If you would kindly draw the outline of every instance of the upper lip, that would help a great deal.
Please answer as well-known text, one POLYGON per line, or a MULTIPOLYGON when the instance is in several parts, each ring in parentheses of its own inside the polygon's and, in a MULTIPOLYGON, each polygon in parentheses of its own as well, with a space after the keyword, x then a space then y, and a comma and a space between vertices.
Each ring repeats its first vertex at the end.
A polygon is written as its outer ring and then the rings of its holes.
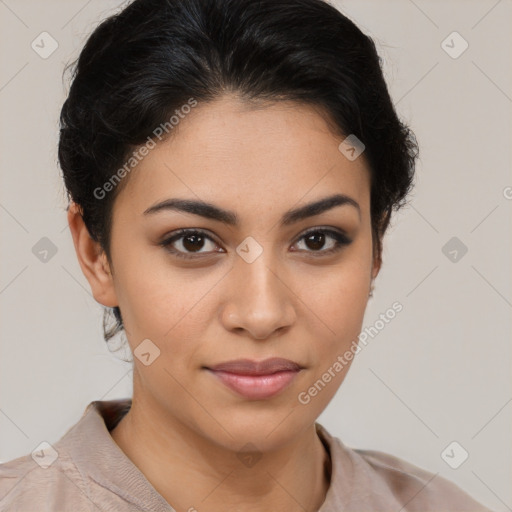
POLYGON ((207 368, 213 371, 221 371, 238 374, 247 375, 267 375, 282 371, 298 371, 302 368, 299 364, 290 360, 281 358, 271 358, 260 361, 255 361, 247 359, 242 359, 234 360, 218 364, 207 368))

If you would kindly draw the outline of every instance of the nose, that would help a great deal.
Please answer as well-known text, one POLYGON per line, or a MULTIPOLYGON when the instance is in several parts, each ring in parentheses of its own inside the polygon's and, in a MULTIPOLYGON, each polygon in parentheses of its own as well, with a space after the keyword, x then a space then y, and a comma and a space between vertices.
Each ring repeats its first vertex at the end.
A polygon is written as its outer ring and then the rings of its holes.
POLYGON ((296 319, 296 310, 294 304, 296 297, 291 289, 283 272, 271 259, 270 251, 265 251, 252 263, 245 262, 242 258, 237 258, 230 273, 226 288, 228 297, 224 304, 223 310, 221 315, 225 328, 231 331, 245 331, 254 339, 262 340, 271 337, 275 332, 284 330, 292 325, 296 319))

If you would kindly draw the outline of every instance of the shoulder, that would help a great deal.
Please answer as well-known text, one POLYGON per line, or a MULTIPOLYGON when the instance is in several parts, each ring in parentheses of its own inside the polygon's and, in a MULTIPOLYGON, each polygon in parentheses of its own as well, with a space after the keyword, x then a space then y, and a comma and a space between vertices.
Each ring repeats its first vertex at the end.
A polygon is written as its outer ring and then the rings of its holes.
MULTIPOLYGON (((52 459, 46 459, 42 465, 38 464, 30 453, 4 463, 0 464, 0 508, 2 512, 22 510, 59 510, 59 506, 63 503, 77 503, 77 510, 87 510, 91 509, 91 503, 87 504, 87 490, 84 482, 76 467, 63 453, 49 465, 45 464, 52 459)), ((41 459, 48 457, 48 453, 41 452, 41 459)))
POLYGON ((454 483, 436 473, 430 472, 403 459, 381 451, 355 448, 345 445, 339 438, 332 435, 321 425, 317 423, 317 432, 330 452, 331 458, 331 484, 328 505, 333 509, 338 506, 347 512, 366 510, 379 510, 384 511, 399 510, 410 512, 493 512, 479 503, 454 483))
POLYGON ((28 511, 49 512, 73 511, 78 512, 106 510, 129 512, 144 510, 170 510, 167 504, 150 485, 142 474, 116 445, 109 433, 108 427, 119 418, 129 404, 129 400, 120 399, 111 401, 94 401, 87 406, 79 421, 72 426, 52 445, 44 441, 31 453, 0 464, 0 512, 24 512, 28 511))
POLYGON ((375 450, 352 449, 353 456, 359 458, 363 467, 381 481, 397 499, 400 503, 407 506, 406 510, 411 511, 425 512, 427 510, 458 512, 493 512, 474 499, 454 483, 436 473, 432 473, 405 460, 390 454, 375 450))

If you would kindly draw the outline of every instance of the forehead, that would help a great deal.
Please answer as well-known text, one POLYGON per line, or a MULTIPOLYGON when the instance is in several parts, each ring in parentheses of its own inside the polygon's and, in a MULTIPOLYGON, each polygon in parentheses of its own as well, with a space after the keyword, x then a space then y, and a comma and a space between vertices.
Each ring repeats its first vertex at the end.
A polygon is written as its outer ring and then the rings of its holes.
POLYGON ((159 143, 141 160, 130 174, 116 203, 115 209, 129 208, 140 215, 153 203, 172 197, 183 197, 200 199, 250 215, 256 211, 260 217, 265 212, 286 210, 298 202, 306 202, 338 192, 353 197, 363 210, 369 208, 370 175, 365 161, 362 156, 353 161, 346 158, 337 148, 344 137, 333 133, 320 111, 311 106, 285 101, 268 104, 250 105, 232 96, 226 96, 211 103, 199 104, 180 119, 169 138, 159 143))

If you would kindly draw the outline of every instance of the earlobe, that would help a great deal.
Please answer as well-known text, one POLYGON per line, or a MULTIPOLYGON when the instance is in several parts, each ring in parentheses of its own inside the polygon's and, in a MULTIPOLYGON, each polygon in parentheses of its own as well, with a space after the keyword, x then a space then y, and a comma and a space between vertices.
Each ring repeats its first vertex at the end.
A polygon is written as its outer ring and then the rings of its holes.
POLYGON ((75 249, 81 269, 89 283, 93 295, 96 301, 105 306, 112 307, 119 305, 116 297, 112 273, 105 254, 100 244, 92 239, 86 226, 83 220, 79 206, 72 201, 69 206, 67 215, 70 229, 73 239, 75 249))
POLYGON ((382 263, 381 253, 380 251, 376 254, 374 254, 371 275, 371 280, 370 284, 369 297, 373 296, 374 285, 374 281, 380 271, 380 270, 382 263))
POLYGON ((380 271, 381 266, 382 262, 380 258, 381 257, 375 258, 372 270, 372 282, 376 278, 380 271))
POLYGON ((380 271, 382 263, 382 240, 381 243, 374 253, 373 258, 372 270, 371 275, 372 281, 376 278, 380 271))

